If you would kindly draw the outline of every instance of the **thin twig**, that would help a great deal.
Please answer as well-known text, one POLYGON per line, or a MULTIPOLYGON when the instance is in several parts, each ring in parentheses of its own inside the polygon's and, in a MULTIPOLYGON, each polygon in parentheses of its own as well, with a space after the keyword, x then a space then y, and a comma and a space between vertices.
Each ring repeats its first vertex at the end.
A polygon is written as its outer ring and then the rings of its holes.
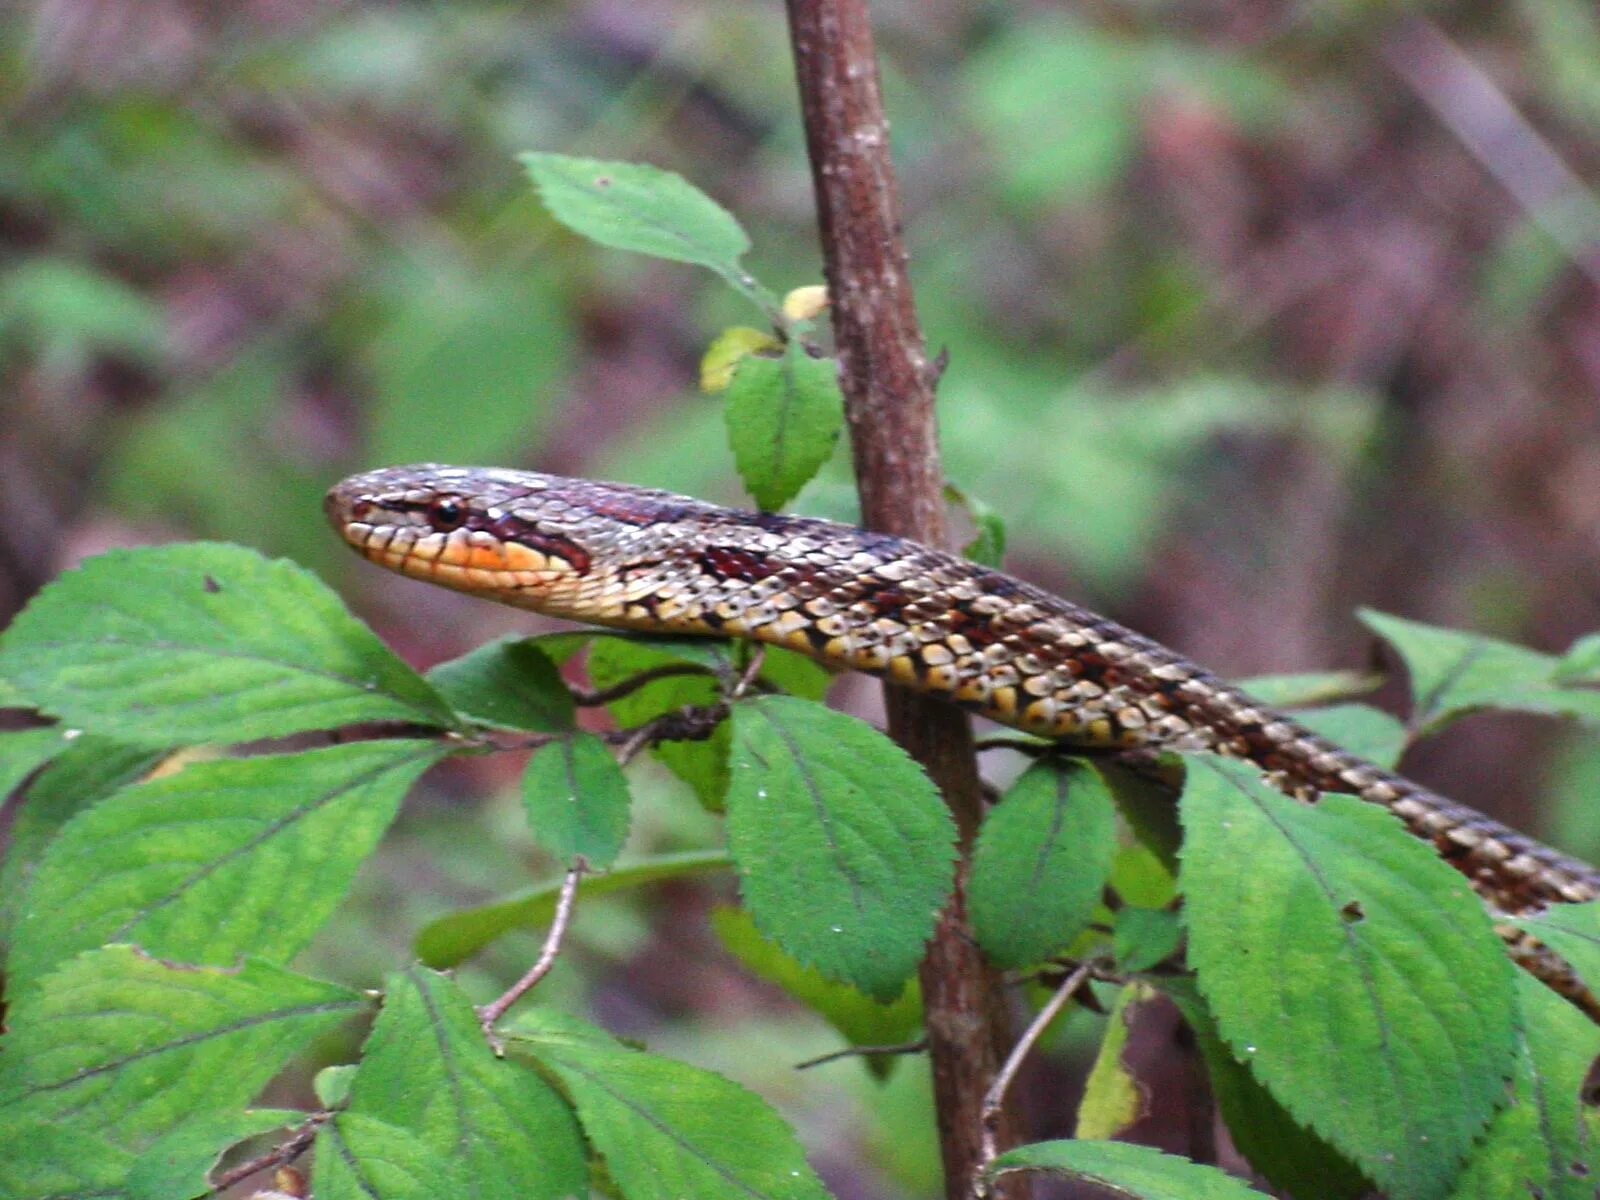
POLYGON ((1554 241, 1591 283, 1600 286, 1600 202, 1580 177, 1493 81, 1438 25, 1421 17, 1404 20, 1381 44, 1381 53, 1389 65, 1521 207, 1529 219, 1554 241))
POLYGON ((216 1178, 205 1195, 209 1197, 216 1196, 255 1174, 291 1163, 309 1149, 321 1125, 333 1116, 333 1112, 323 1111, 311 1115, 291 1133, 290 1137, 270 1150, 231 1169, 216 1178))
POLYGON ((1063 753, 1063 746, 1058 742, 1050 742, 999 735, 987 735, 976 740, 975 747, 979 752, 1000 749, 1014 750, 1032 756, 1038 757, 1063 753))
POLYGON ((587 689, 569 683, 568 688, 576 704, 582 708, 603 705, 624 697, 660 679, 688 675, 714 675, 711 669, 698 664, 688 663, 667 663, 641 672, 604 689, 587 689))
POLYGON ((740 699, 756 682, 764 663, 766 646, 757 642, 753 647, 747 664, 729 691, 728 700, 733 701, 740 699))
POLYGON ((523 976, 499 997, 476 1010, 484 1034, 499 1054, 501 1048, 494 1027, 506 1010, 535 985, 552 969, 560 950, 573 910, 579 884, 586 871, 586 864, 580 857, 567 872, 559 894, 553 919, 544 944, 536 961, 523 976))
POLYGON ((853 1045, 797 1063, 793 1069, 804 1070, 853 1057, 864 1057, 881 1055, 890 1056, 906 1055, 925 1052, 928 1046, 927 1037, 901 1043, 877 1045, 853 1045))
MULTIPOLYGON (((624 764, 646 746, 663 741, 686 741, 705 740, 728 714, 728 704, 720 702, 712 705, 688 706, 659 715, 639 725, 602 732, 596 735, 610 745, 625 748, 619 758, 624 764)), ((485 735, 474 744, 482 750, 496 752, 536 749, 571 736, 571 732, 525 733, 509 743, 485 735)))
POLYGON ((998 1155, 997 1131, 1000 1127, 1006 1094, 1022 1064, 1034 1046, 1065 1005, 1093 974, 1098 964, 1090 959, 1078 965, 1035 1017, 1014 1047, 997 1074, 983 1101, 982 1112, 982 1156, 973 1183, 974 1196, 981 1198, 988 1194, 984 1172, 998 1155))
POLYGON ((619 764, 626 766, 644 747, 664 741, 686 741, 703 740, 710 737, 729 711, 726 702, 705 706, 692 706, 662 714, 634 728, 614 731, 600 736, 609 744, 620 747, 617 756, 619 764))

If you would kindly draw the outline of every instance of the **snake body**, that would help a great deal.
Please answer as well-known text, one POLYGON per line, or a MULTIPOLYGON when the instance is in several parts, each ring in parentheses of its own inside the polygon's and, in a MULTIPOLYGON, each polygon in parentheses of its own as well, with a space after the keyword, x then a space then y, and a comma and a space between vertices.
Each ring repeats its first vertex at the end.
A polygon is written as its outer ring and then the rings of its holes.
POLYGON ((858 670, 940 696, 1011 727, 1086 748, 1209 750, 1251 761, 1292 795, 1344 791, 1386 807, 1465 875, 1496 912, 1509 915, 1600 896, 1600 871, 1341 748, 1153 640, 1004 573, 916 543, 824 520, 734 510, 651 489, 514 470, 423 465, 381 469, 344 480, 327 495, 329 518, 348 542, 370 560, 397 572, 516 606, 594 624, 651 631, 729 636, 783 645, 832 666, 858 670))

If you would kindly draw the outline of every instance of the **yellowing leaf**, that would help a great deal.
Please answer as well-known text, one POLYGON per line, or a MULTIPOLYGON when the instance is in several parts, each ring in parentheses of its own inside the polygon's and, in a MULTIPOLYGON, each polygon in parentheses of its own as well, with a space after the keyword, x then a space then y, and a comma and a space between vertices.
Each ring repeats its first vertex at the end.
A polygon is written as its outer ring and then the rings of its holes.
POLYGON ((736 326, 723 330, 711 343, 702 357, 700 365, 700 388, 707 395, 719 393, 728 387, 740 362, 748 355, 763 351, 781 350, 783 344, 770 333, 750 327, 736 326))
POLYGON ((1084 1094, 1079 1106, 1074 1137, 1078 1139, 1112 1139, 1125 1130, 1143 1115, 1146 1102, 1144 1090, 1123 1062, 1122 1055, 1127 1046, 1130 1020, 1137 1005, 1148 1002, 1156 993, 1147 984, 1133 983, 1122 987, 1113 1008, 1093 1066, 1086 1082, 1084 1094))

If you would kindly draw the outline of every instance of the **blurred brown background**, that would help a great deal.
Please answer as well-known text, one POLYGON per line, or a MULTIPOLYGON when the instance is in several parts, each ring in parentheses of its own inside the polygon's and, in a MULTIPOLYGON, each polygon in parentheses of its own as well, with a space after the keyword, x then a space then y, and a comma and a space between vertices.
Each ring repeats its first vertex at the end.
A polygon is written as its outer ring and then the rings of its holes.
MULTIPOLYGON (((1364 664, 1370 641, 1350 615, 1359 604, 1559 650, 1600 623, 1600 175, 1600 18, 1587 0, 1391 5, 1378 0, 1089 0, 1071 5, 900 0, 876 5, 921 311, 933 346, 950 351, 941 408, 949 476, 1010 520, 1011 568, 1136 625, 1229 676, 1364 664)), ((280 0, 34 0, 0 12, 0 624, 56 571, 108 545, 200 537, 235 540, 314 567, 415 663, 433 663, 528 618, 378 574, 338 548, 317 511, 324 486, 358 467, 420 459, 491 462, 649 483, 739 502, 716 402, 695 394, 696 358, 719 327, 759 320, 707 274, 590 247, 544 215, 512 159, 527 148, 649 162, 679 170, 739 215, 757 244, 750 264, 776 290, 817 281, 820 265, 780 5, 739 0, 620 0, 535 4, 280 0)), ((771 1059, 771 1023, 801 1023, 780 1067, 828 1039, 760 991, 730 1002, 728 979, 681 968, 713 955, 688 892, 645 909, 607 908, 590 924, 585 997, 616 1025, 643 1024, 668 1052, 687 1012, 718 1026, 701 1063, 771 1059)), ((1591 739, 1551 721, 1486 715, 1413 752, 1406 767, 1456 796, 1590 856, 1600 853, 1600 759, 1591 739)), ((515 887, 529 871, 513 808, 491 804, 468 821, 424 811, 406 826, 348 921, 381 937, 329 942, 352 974, 393 962, 419 914, 515 887)), ((836 1070, 845 1107, 778 1070, 760 1086, 849 1167, 829 1176, 848 1195, 925 1189, 902 1150, 921 1119, 920 1092, 905 1083, 904 1111, 836 1070)), ((640 819, 663 844, 704 844, 694 807, 664 783, 640 819)), ((836 515, 849 505, 843 453, 796 507, 836 515)), ((446 782, 452 795, 496 790, 503 772, 446 782)))

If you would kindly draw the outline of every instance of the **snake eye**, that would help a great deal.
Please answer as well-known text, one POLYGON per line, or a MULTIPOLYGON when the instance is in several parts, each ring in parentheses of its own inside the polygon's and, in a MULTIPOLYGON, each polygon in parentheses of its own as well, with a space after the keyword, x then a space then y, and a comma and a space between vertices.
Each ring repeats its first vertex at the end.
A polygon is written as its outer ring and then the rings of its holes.
POLYGON ((467 517, 466 508, 458 498, 446 496, 436 500, 430 505, 428 512, 430 523, 437 529, 448 531, 461 527, 467 517))

